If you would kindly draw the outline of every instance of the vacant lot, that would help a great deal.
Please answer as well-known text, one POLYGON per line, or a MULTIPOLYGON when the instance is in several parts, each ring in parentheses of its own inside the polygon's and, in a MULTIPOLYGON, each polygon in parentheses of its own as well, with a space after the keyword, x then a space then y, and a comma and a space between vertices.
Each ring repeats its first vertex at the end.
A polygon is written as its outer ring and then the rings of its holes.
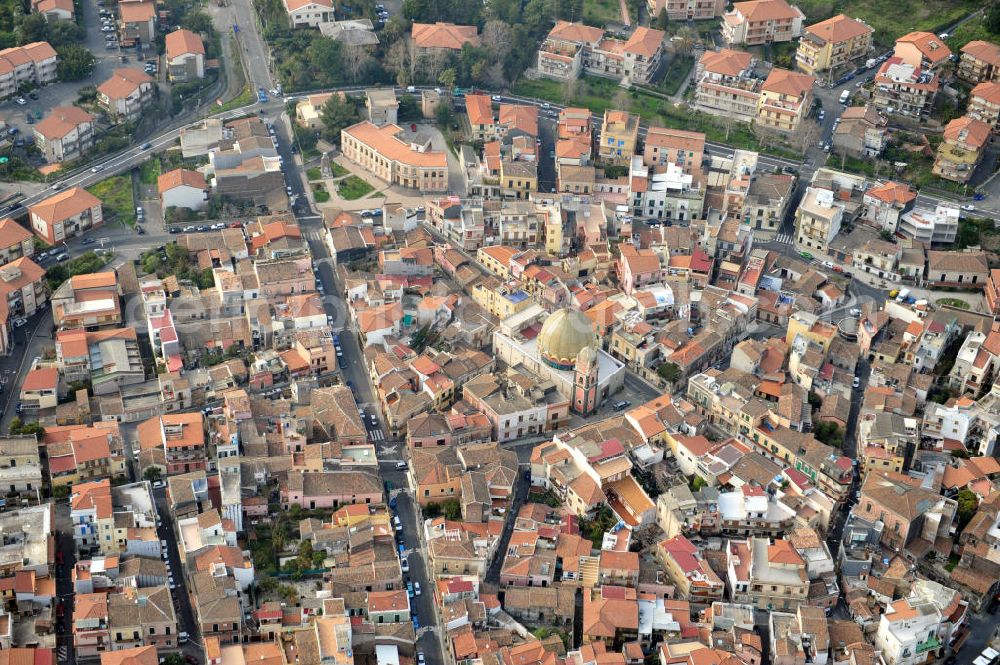
POLYGON ((603 26, 609 23, 621 24, 622 19, 619 0, 584 0, 583 18, 583 22, 589 25, 598 26, 603 26))
POLYGON ((807 16, 806 24, 811 24, 839 13, 862 19, 874 28, 876 42, 883 46, 890 47, 896 38, 911 31, 920 30, 936 32, 983 6, 981 0, 801 0, 794 2, 807 16))
POLYGON ((88 191, 102 201, 105 218, 113 217, 117 221, 124 225, 133 226, 135 222, 135 207, 131 179, 126 176, 115 176, 87 188, 88 191))
POLYGON ((980 17, 969 21, 963 24, 953 31, 946 41, 949 48, 955 53, 959 53, 961 49, 969 42, 975 40, 991 41, 995 42, 1000 39, 1000 35, 995 34, 990 32, 986 27, 984 19, 980 17))

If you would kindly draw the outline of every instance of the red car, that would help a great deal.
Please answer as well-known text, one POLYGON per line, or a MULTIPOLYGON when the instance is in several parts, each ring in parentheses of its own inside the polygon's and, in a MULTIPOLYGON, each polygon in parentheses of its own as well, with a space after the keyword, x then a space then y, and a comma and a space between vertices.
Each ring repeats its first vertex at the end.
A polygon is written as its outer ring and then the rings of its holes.
POLYGON ((62 618, 64 615, 64 606, 62 602, 58 603, 56 609, 57 617, 62 618))
POLYGON ((58 565, 62 565, 64 561, 62 551, 60 551, 62 550, 56 551, 56 562, 58 565))
POLYGON ((239 221, 234 221, 236 222, 232 222, 229 226, 229 228, 242 228, 243 226, 243 222, 239 221))

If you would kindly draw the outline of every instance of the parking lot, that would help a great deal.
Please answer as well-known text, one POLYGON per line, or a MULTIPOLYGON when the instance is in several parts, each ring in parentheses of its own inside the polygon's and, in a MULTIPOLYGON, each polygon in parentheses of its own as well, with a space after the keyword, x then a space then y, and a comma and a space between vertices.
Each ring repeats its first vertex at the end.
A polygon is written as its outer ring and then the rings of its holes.
MULTIPOLYGON (((90 76, 78 81, 56 82, 35 90, 32 95, 24 96, 24 104, 18 104, 16 96, 0 102, 0 118, 4 119, 9 126, 18 128, 23 135, 31 135, 31 126, 41 117, 47 116, 50 110, 57 106, 69 106, 78 99, 80 89, 89 86, 98 86, 109 78, 114 68, 125 66, 137 67, 134 50, 123 51, 119 48, 107 50, 105 36, 111 32, 102 32, 98 2, 103 0, 81 0, 83 19, 82 25, 86 28, 86 37, 81 45, 87 48, 96 58, 94 70, 90 76)), ((107 11, 111 9, 113 3, 107 2, 107 11)))

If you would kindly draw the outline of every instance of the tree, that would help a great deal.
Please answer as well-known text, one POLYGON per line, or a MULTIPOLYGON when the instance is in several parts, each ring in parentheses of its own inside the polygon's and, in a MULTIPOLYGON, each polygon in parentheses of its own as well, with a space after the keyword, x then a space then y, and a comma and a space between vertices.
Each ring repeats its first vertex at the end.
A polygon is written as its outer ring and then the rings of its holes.
POLYGON ((361 74, 369 65, 372 60, 371 56, 368 52, 367 47, 357 44, 345 44, 341 51, 341 58, 344 70, 349 80, 354 84, 358 81, 361 74))
POLYGON ((193 32, 208 35, 213 34, 213 25, 211 17, 206 13, 202 11, 195 11, 186 15, 181 21, 183 27, 193 32))
POLYGON ((386 53, 382 61, 383 65, 387 71, 395 74, 396 83, 401 86, 408 85, 412 79, 410 68, 411 68, 411 49, 406 39, 402 39, 392 44, 386 53))
POLYGON ((510 25, 501 20, 490 20, 484 25, 481 36, 481 41, 492 62, 500 62, 505 61, 511 49, 511 45, 512 34, 510 25))
POLYGON ((834 422, 823 421, 816 424, 813 432, 816 439, 826 444, 840 449, 843 445, 844 431, 834 422))
POLYGON ((676 382, 681 376, 681 370, 677 364, 670 362, 665 362, 657 368, 657 374, 666 381, 670 383, 676 382))
POLYGON ((60 80, 65 81, 74 81, 86 78, 93 72, 96 57, 84 47, 74 44, 57 48, 59 59, 57 65, 57 73, 60 80))
POLYGON ((358 122, 360 116, 355 101, 346 95, 333 94, 323 107, 321 114, 321 120, 324 126, 324 137, 339 146, 341 130, 358 122))
POLYGON ((958 531, 961 532, 976 513, 979 504, 978 499, 975 493, 968 489, 964 489, 959 491, 955 498, 958 505, 956 515, 958 522, 958 531))
POLYGON ((33 13, 21 18, 18 28, 18 40, 22 45, 38 41, 48 41, 50 35, 49 28, 49 24, 45 14, 39 13, 33 13))
POLYGON ((155 466, 147 467, 143 474, 143 479, 151 481, 155 481, 160 479, 162 475, 162 471, 159 467, 155 466))
POLYGON ((457 76, 456 72, 454 68, 448 68, 443 71, 440 74, 437 78, 437 80, 446 90, 450 90, 454 88, 457 76))
POLYGON ((668 16, 665 7, 660 10, 656 20, 656 25, 657 29, 665 31, 667 29, 668 21, 668 16))
POLYGON ((886 242, 894 242, 894 237, 893 233, 886 229, 882 229, 879 233, 881 239, 886 242))
POLYGON ((675 51, 682 55, 690 55, 693 51, 697 36, 696 32, 690 27, 685 25, 680 28, 675 36, 675 51))
POLYGON ((987 11, 985 17, 985 26, 992 34, 1000 34, 1000 2, 993 2, 987 11))
POLYGON ((415 121, 422 118, 422 111, 419 103, 414 95, 404 94, 399 99, 399 106, 397 112, 397 116, 400 121, 415 121))

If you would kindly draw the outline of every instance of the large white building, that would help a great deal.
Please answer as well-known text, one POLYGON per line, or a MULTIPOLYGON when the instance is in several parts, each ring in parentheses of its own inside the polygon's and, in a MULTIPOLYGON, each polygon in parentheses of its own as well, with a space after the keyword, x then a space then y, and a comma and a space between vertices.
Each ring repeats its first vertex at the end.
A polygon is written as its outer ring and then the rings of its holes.
POLYGON ((958 230, 960 214, 959 208, 940 203, 934 211, 923 208, 916 208, 900 216, 897 231, 904 236, 929 244, 947 244, 955 242, 958 230))

